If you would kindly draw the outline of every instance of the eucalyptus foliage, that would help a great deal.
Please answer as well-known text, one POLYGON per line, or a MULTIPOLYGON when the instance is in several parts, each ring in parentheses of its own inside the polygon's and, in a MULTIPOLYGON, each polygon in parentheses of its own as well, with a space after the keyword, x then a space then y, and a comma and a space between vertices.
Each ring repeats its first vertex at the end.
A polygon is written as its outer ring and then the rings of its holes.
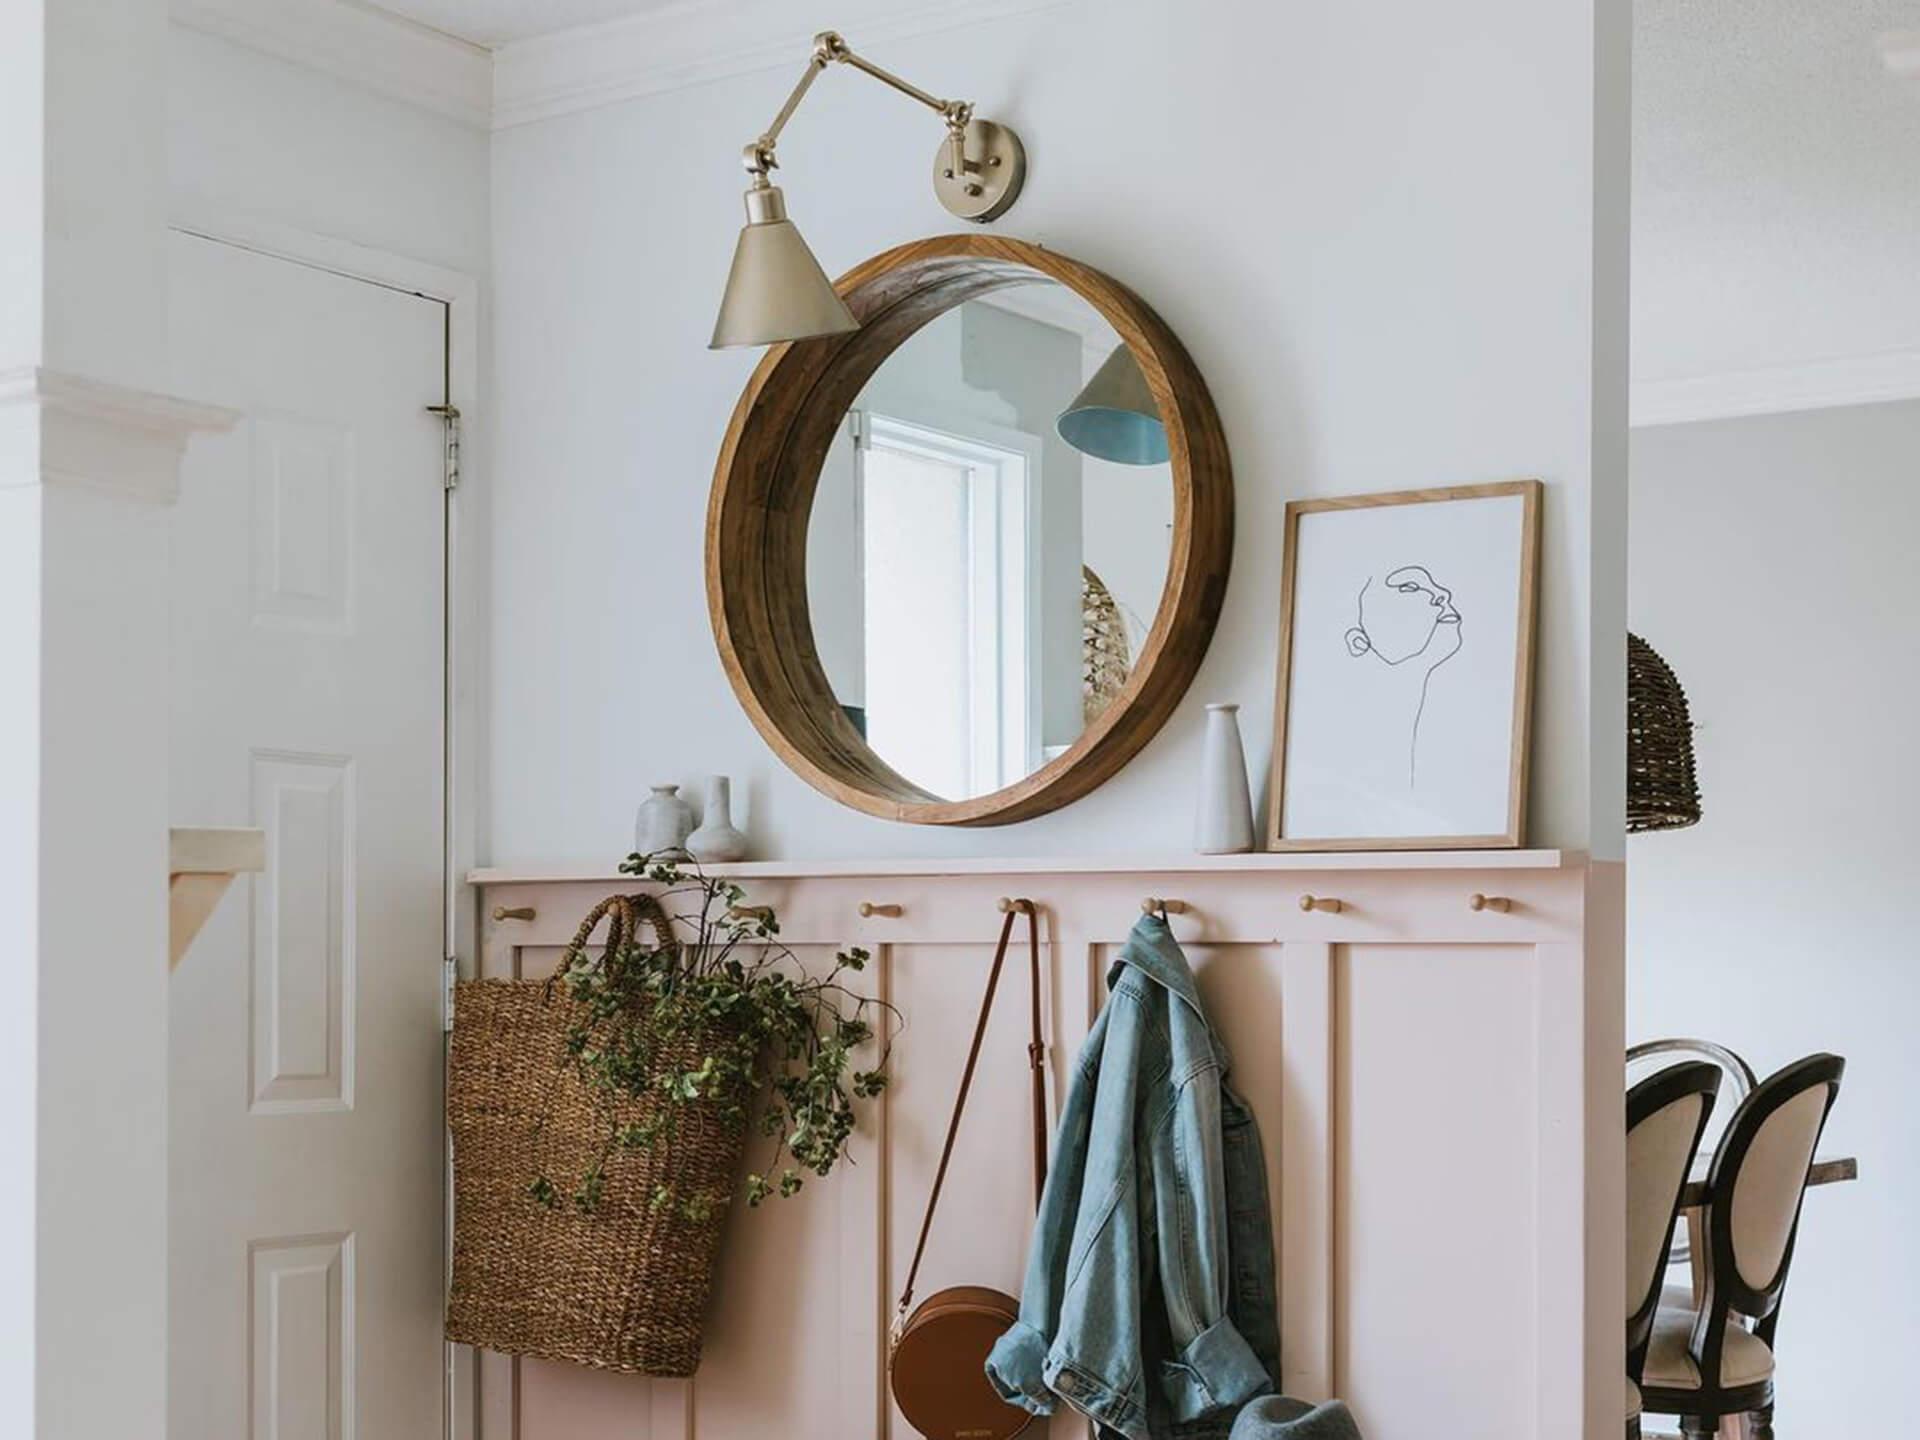
MULTIPOLYGON (((568 1199, 588 1212, 600 1203, 607 1167, 619 1152, 667 1147, 698 1107, 701 1122, 732 1128, 753 1124, 769 1149, 765 1162, 745 1177, 747 1203, 800 1192, 804 1170, 824 1177, 846 1153, 858 1103, 881 1094, 897 1013, 890 1004, 848 988, 871 959, 864 948, 843 948, 826 974, 808 972, 779 938, 778 918, 769 909, 737 910, 746 895, 740 886, 688 866, 633 853, 619 869, 652 882, 683 943, 650 948, 635 937, 602 957, 580 951, 559 978, 580 1009, 565 1038, 568 1061, 607 1117, 605 1144, 568 1199), (857 1068, 855 1052, 877 1038, 882 1042, 872 1069, 857 1068)), ((680 1194, 661 1183, 649 1199, 656 1209, 677 1205, 690 1221, 702 1222, 731 1201, 731 1193, 680 1194)), ((562 1189, 543 1173, 528 1188, 533 1198, 553 1208, 563 1203, 562 1189)))

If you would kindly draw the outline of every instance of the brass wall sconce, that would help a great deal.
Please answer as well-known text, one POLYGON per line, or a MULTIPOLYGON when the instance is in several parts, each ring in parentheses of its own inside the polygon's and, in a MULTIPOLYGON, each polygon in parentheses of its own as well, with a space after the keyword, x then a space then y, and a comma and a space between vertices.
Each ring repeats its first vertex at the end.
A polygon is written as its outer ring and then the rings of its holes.
POLYGON ((746 194, 747 223, 741 231, 710 347, 754 346, 853 331, 859 326, 787 215, 783 191, 770 182, 778 137, 819 75, 835 62, 852 66, 939 113, 948 131, 933 161, 935 195, 952 215, 983 224, 1005 213, 1018 198, 1025 176, 1024 147, 1013 129, 975 116, 971 102, 940 99, 854 53, 837 33, 816 35, 806 70, 765 132, 743 149, 743 164, 753 179, 746 194))

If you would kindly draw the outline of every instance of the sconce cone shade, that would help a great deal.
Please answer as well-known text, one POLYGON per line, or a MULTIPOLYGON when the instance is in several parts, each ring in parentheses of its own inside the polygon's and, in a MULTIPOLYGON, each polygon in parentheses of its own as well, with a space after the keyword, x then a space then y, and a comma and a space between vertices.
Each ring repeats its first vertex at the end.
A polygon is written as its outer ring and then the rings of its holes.
POLYGON ((787 216, 782 191, 776 187, 758 184, 746 192, 747 224, 741 231, 709 348, 765 345, 857 330, 858 323, 787 216))
POLYGON ((1144 376, 1126 343, 1117 346, 1057 421, 1058 434, 1070 445, 1088 456, 1117 463, 1142 466, 1163 463, 1169 459, 1169 446, 1162 418, 1144 376))

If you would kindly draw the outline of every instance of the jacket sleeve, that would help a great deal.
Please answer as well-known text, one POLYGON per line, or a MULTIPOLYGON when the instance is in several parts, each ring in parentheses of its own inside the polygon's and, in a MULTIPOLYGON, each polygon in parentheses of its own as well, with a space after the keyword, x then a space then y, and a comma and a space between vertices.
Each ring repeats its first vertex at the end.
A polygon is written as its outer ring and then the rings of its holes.
POLYGON ((1273 1379, 1228 1315, 1231 1268, 1222 1130, 1221 1075, 1211 1056, 1179 1056, 1176 1042, 1176 1063, 1184 1071, 1167 1124, 1153 1145, 1157 1259, 1175 1356, 1162 1367, 1161 1389, 1175 1420, 1185 1421, 1241 1404, 1273 1388, 1273 1379))
POLYGON ((1108 1021, 1103 1010, 1075 1062, 1053 1143, 1051 1161, 1027 1257, 1018 1320, 993 1346, 986 1364, 987 1376, 1004 1399, 1039 1415, 1052 1414, 1056 1399, 1044 1376, 1048 1353, 1059 1330, 1070 1255, 1069 1239, 1074 1231, 1084 1180, 1100 1054, 1108 1021))

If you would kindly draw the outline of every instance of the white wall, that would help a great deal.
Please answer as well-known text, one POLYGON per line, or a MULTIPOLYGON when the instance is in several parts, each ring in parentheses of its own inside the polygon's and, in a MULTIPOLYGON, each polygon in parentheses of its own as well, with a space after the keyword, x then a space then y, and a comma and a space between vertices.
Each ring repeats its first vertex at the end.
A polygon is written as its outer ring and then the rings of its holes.
POLYGON ((196 222, 233 214, 267 220, 479 275, 485 272, 488 249, 488 136, 484 131, 342 82, 325 74, 175 23, 168 32, 168 177, 172 219, 196 222))
POLYGON ((1849 1061, 1823 1150, 1859 1155, 1862 1181, 1810 1193, 1778 1336, 1781 1434, 1903 1434, 1912 1424, 1904 1377, 1920 1344, 1920 1313, 1913 1296, 1920 1244, 1910 1217, 1920 1185, 1920 1133, 1911 1110, 1920 1079, 1913 1029, 1920 1003, 1912 905, 1920 848, 1912 817, 1920 780, 1913 716, 1920 707, 1920 583, 1914 575, 1912 537, 1920 531, 1920 401, 1635 431, 1632 464, 1630 623, 1672 664, 1690 699, 1705 817, 1696 828, 1636 837, 1629 843, 1628 1036, 1700 1035, 1732 1045, 1763 1075, 1806 1053, 1829 1049, 1849 1061))
MULTIPOLYGON (((1539 842, 1616 848, 1605 807, 1617 799, 1618 694, 1595 693, 1589 643, 1601 636, 1600 689, 1618 672, 1618 476, 1607 448, 1624 421, 1625 6, 1488 0, 1452 7, 1079 2, 878 47, 874 58, 1021 128, 1034 163, 1027 193, 999 227, 1103 267, 1148 297, 1180 334, 1207 375, 1225 422, 1238 476, 1235 571, 1221 628, 1185 705, 1136 762, 1088 800, 1010 832, 902 828, 837 807, 785 772, 753 732, 722 677, 707 624, 699 562, 714 452, 755 354, 704 350, 741 212, 737 146, 767 123, 803 60, 496 134, 493 186, 498 368, 491 858, 607 858, 624 851, 646 782, 724 770, 741 777, 760 854, 1108 852, 1186 845, 1204 701, 1245 701, 1251 763, 1264 768, 1276 641, 1279 535, 1286 498, 1536 475, 1549 481, 1533 834, 1539 842)), ((830 271, 949 224, 926 183, 939 126, 885 88, 839 71, 824 78, 782 141, 782 175, 796 219, 830 271)))

